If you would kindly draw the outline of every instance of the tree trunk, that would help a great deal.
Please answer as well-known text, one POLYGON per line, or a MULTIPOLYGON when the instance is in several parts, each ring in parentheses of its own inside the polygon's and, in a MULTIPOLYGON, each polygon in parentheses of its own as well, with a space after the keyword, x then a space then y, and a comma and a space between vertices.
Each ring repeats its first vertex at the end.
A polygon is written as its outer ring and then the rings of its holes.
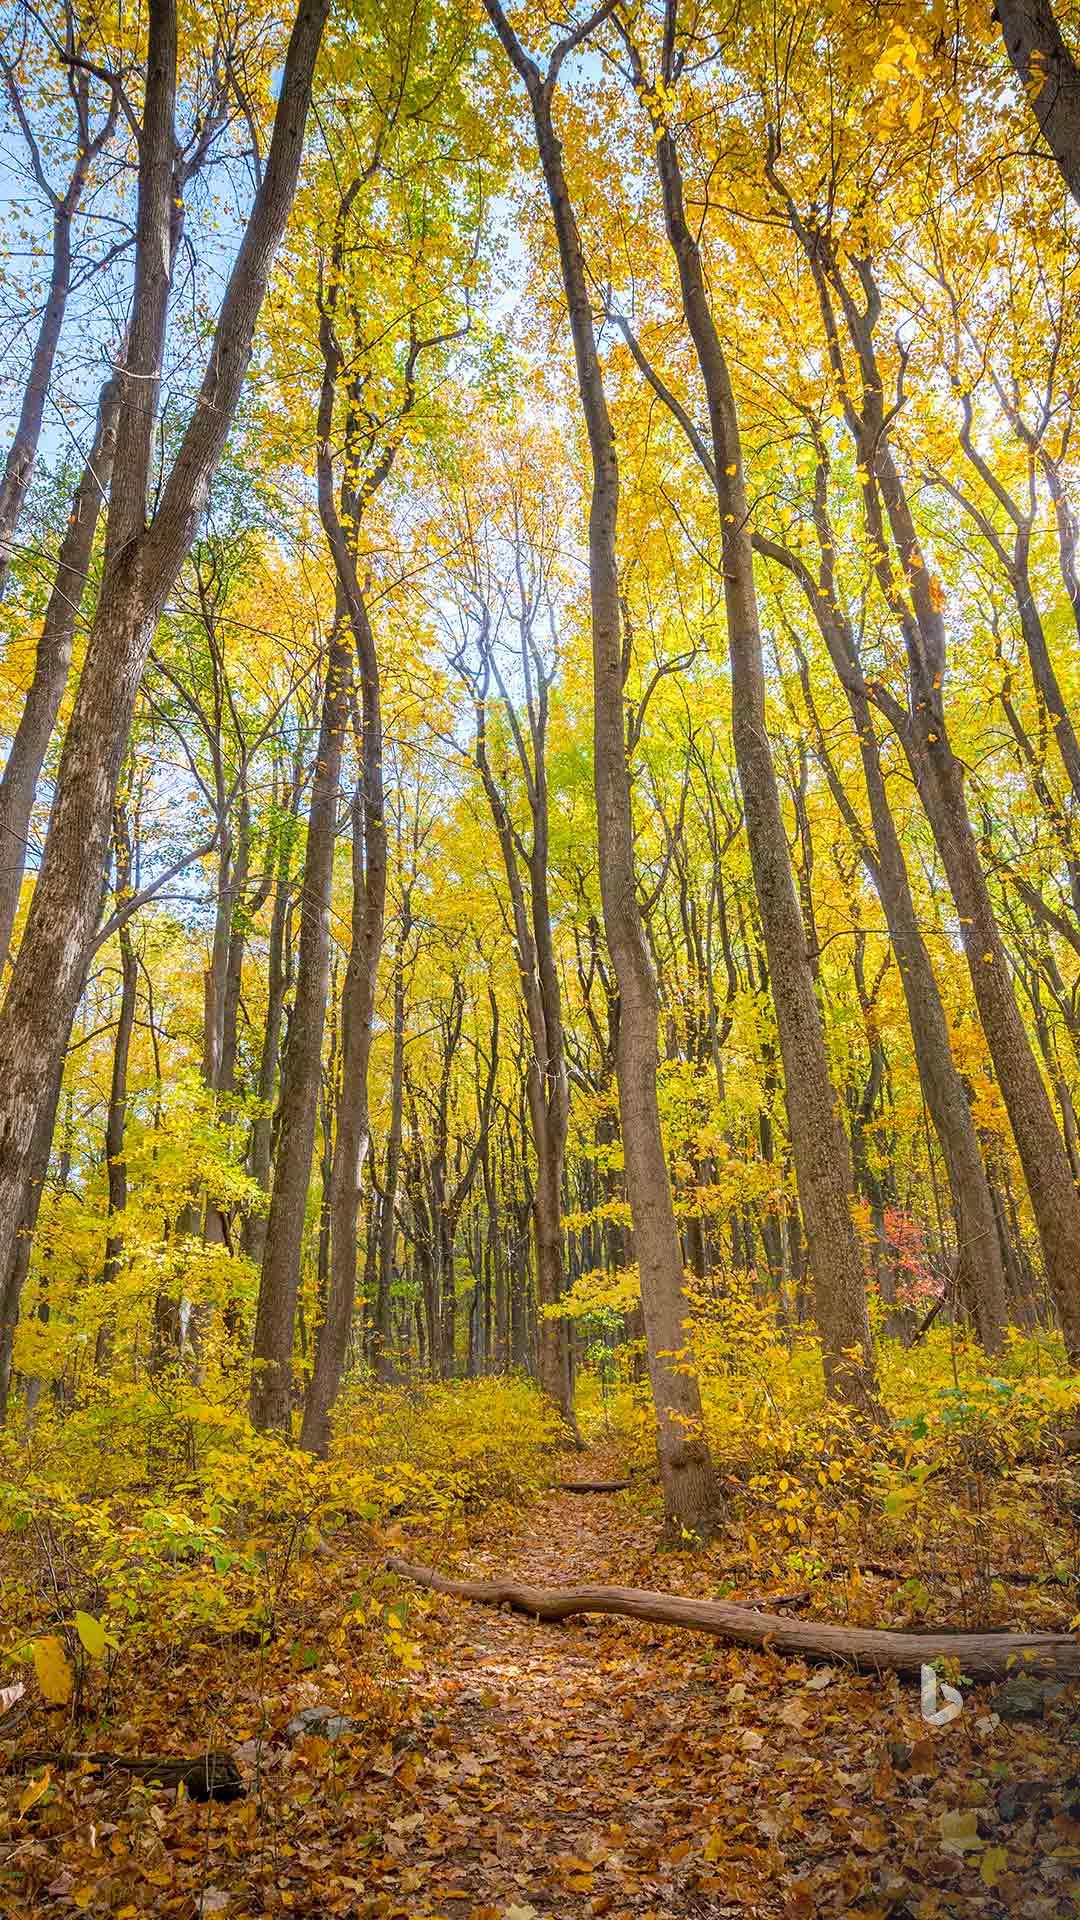
POLYGON ((554 64, 545 79, 514 37, 497 0, 483 0, 496 31, 529 96, 539 156, 551 206, 592 463, 589 521, 589 574, 593 656, 594 766, 601 889, 605 929, 620 996, 617 1072, 622 1133, 646 1327, 667 1526, 692 1530, 709 1524, 718 1507, 718 1490, 703 1430, 697 1378, 678 1364, 688 1342, 682 1262, 657 1100, 658 1000, 637 897, 630 779, 623 702, 623 665, 617 558, 618 462, 596 345, 581 241, 550 110, 558 66, 554 64))
POLYGON ((296 990, 283 1069, 279 1133, 258 1298, 253 1353, 251 1417, 256 1428, 290 1432, 292 1411, 293 1349, 306 1202, 313 1158, 329 978, 331 889, 343 738, 348 716, 352 653, 343 594, 339 591, 329 649, 305 854, 296 990))
MULTIPOLYGON (((989 1182, 964 1085, 952 1055, 947 1019, 927 947, 920 930, 904 856, 886 789, 874 719, 866 691, 850 677, 860 671, 856 639, 832 601, 795 567, 844 687, 857 737, 871 816, 875 847, 870 846, 829 754, 816 712, 805 658, 799 657, 802 682, 830 789, 884 908, 890 941, 898 963, 921 1089, 945 1162, 956 1229, 960 1296, 972 1318, 980 1343, 989 1354, 1001 1351, 1008 1322, 1006 1287, 989 1182)), ((765 541, 765 552, 790 566, 792 555, 765 541)))
POLYGON ((997 0, 991 13, 1001 25, 1005 46, 1038 124, 1072 196, 1080 205, 1080 71, 1064 42, 1050 0, 997 0))
POLYGON ((427 1567, 411 1565, 396 1557, 387 1560, 388 1571, 425 1588, 467 1600, 510 1608, 537 1620, 557 1622, 581 1613, 601 1613, 700 1631, 737 1644, 768 1648, 779 1654, 849 1664, 868 1672, 894 1671, 920 1677, 924 1666, 955 1659, 965 1675, 979 1682, 1006 1677, 1013 1670, 1067 1679, 1080 1676, 1080 1645, 1066 1633, 908 1633, 799 1621, 726 1602, 693 1599, 659 1592, 601 1585, 543 1589, 504 1579, 491 1582, 453 1580, 427 1567))
POLYGON ((1080 1198, 1050 1100, 1016 1000, 1007 954, 998 928, 963 791, 963 772, 943 733, 937 743, 910 753, 911 764, 945 870, 960 922, 961 936, 980 1017, 1017 1147, 1037 1227, 1049 1287, 1056 1306, 1070 1364, 1080 1366, 1080 1198))
POLYGON ((882 596, 902 635, 907 659, 907 706, 878 681, 865 690, 896 730, 912 770, 954 900, 977 1005, 1028 1186, 1049 1287, 1058 1311, 1070 1364, 1080 1364, 1080 1199, 1039 1067, 1016 1000, 965 797, 963 768, 950 746, 944 694, 948 647, 939 586, 926 563, 907 490, 887 430, 884 390, 873 332, 882 305, 870 258, 854 262, 865 304, 860 307, 847 283, 831 240, 803 217, 777 177, 773 153, 768 168, 770 181, 785 203, 790 223, 806 254, 818 294, 831 364, 842 384, 845 418, 856 452, 865 527, 882 596), (857 361, 860 404, 856 404, 847 380, 834 299, 840 303, 848 341, 857 361), (890 540, 900 567, 899 582, 887 551, 890 540))
MULTIPOLYGON (((249 1166, 253 1177, 263 1191, 269 1194, 274 1122, 272 1109, 276 1092, 286 991, 290 973, 286 948, 286 936, 292 892, 292 860, 297 808, 302 784, 302 765, 299 751, 293 766, 287 817, 281 826, 268 943, 266 1013, 256 1095, 261 1109, 252 1123, 249 1166)), ((244 1242, 249 1257, 261 1268, 265 1248, 267 1217, 261 1213, 251 1215, 246 1224, 244 1242)))
MULTIPOLYGON (((41 172, 37 152, 32 153, 32 167, 50 197, 53 209, 52 248, 49 289, 32 355, 15 432, 0 479, 0 599, 5 593, 14 538, 36 461, 47 397, 71 285, 72 257, 72 227, 95 159, 111 136, 120 105, 115 87, 107 114, 97 134, 90 136, 87 95, 75 95, 79 134, 78 151, 71 177, 62 197, 49 189, 41 172)), ((26 126, 11 73, 5 62, 4 77, 19 120, 26 126)))
POLYGON ((683 306, 706 391, 722 538, 723 571, 731 669, 733 743, 743 796, 754 883, 761 916, 784 1069, 785 1094, 800 1205, 805 1227, 828 1390, 864 1412, 875 1408, 876 1387, 862 1258, 850 1206, 850 1155, 828 1069, 824 1037, 765 722, 764 671, 753 568, 749 504, 745 486, 737 411, 725 357, 707 296, 699 249, 685 217, 681 172, 673 137, 664 126, 655 145, 668 235, 678 268, 683 306))
POLYGON ((357 477, 347 472, 341 485, 342 509, 353 532, 350 540, 335 501, 331 448, 334 402, 341 357, 323 326, 324 370, 319 412, 318 493, 321 516, 355 650, 360 694, 360 736, 357 742, 358 782, 352 805, 352 895, 351 944, 341 1002, 342 1070, 330 1191, 330 1282, 323 1320, 318 1334, 301 1435, 301 1445, 325 1457, 330 1444, 329 1416, 341 1382, 355 1300, 361 1173, 369 1148, 368 1076, 378 973, 385 917, 387 863, 380 667, 374 636, 357 569, 354 544, 361 513, 357 477))
POLYGON ((39 779, 68 680, 75 628, 86 583, 101 509, 110 485, 121 396, 120 376, 114 376, 102 389, 93 446, 78 485, 59 552, 56 576, 46 609, 31 682, 0 783, 0 965, 9 953, 25 868, 30 823, 39 779))
POLYGON ((132 714, 157 619, 190 546, 237 405, 269 271, 289 213, 301 158, 312 75, 330 0, 301 0, 283 71, 269 154, 228 283, 200 393, 152 521, 146 524, 147 482, 155 436, 158 386, 167 332, 171 224, 175 213, 176 17, 168 0, 151 8, 146 93, 140 152, 135 288, 108 523, 103 584, 60 766, 52 819, 23 941, 0 1019, 0 1271, 8 1274, 27 1195, 38 1124, 82 989, 94 935, 116 790, 132 714))
MULTIPOLYGON (((125 1155, 130 1047, 136 1017, 138 968, 129 922, 125 919, 117 933, 121 964, 121 1000, 114 1048, 105 1138, 108 1191, 108 1227, 102 1280, 107 1286, 117 1279, 123 1261, 123 1216, 127 1208, 128 1185, 125 1155)), ((116 892, 119 900, 130 886, 132 870, 132 844, 125 802, 118 801, 114 831, 116 892)), ((111 1342, 111 1322, 107 1311, 98 1331, 95 1352, 95 1368, 101 1373, 108 1364, 111 1342)))
POLYGON ((405 1007, 403 949, 411 924, 407 895, 398 939, 393 982, 393 1027, 389 1129, 387 1141, 386 1168, 379 1223, 377 1286, 373 1334, 373 1360, 376 1379, 384 1383, 391 1377, 392 1361, 390 1350, 391 1294, 394 1249, 397 1229, 396 1210, 402 1156, 405 1007))

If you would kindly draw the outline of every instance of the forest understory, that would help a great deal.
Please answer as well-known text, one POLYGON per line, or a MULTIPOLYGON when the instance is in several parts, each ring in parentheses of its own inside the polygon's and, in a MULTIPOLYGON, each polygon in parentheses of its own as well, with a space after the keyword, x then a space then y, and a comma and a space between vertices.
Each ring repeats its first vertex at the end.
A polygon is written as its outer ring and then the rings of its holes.
MULTIPOLYGON (((395 1516, 361 1520, 325 1507, 265 1526, 263 1576, 273 1609, 260 1628, 177 1628, 196 1581, 213 1580, 214 1550, 195 1539, 160 1586, 153 1626, 95 1658, 69 1633, 73 1699, 47 1709, 35 1676, 0 1724, 0 1911, 16 1920, 48 1913, 386 1916, 386 1920, 556 1920, 843 1915, 911 1920, 968 1915, 1064 1920, 1080 1901, 1080 1689, 1021 1669, 993 1685, 967 1686, 955 1662, 940 1665, 959 1684, 964 1712, 943 1727, 925 1722, 917 1681, 725 1645, 690 1633, 610 1617, 551 1624, 423 1591, 385 1572, 389 1555, 432 1561, 457 1574, 551 1586, 604 1582, 728 1599, 800 1619, 897 1628, 1066 1630, 1076 1614, 1080 1561, 1080 1466, 1059 1426, 1039 1438, 1036 1457, 992 1462, 970 1447, 903 1518, 878 1496, 822 1498, 818 1466, 726 1478, 727 1520, 705 1548, 658 1548, 658 1491, 629 1431, 602 1430, 586 1452, 540 1450, 528 1427, 504 1427, 504 1483, 450 1498, 437 1530, 402 1485, 388 1489, 395 1516), (206 1798, 124 1768, 149 1756, 198 1757, 230 1754, 229 1798, 206 1798), (549 1485, 629 1476, 629 1490, 583 1494, 549 1485), (113 1754, 110 1762, 58 1764, 62 1753, 113 1754)), ((39 1623, 95 1595, 71 1542, 31 1527, 17 1538, 18 1575, 4 1578, 5 1618, 28 1605, 24 1580, 60 1581, 39 1623)))

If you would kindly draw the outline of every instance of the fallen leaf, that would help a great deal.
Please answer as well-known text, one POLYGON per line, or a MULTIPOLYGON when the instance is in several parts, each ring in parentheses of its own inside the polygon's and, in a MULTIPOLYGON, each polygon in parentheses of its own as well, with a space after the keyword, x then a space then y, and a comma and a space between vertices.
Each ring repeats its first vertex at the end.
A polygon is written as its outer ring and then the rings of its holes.
POLYGON ((51 1770, 47 1766, 40 1775, 31 1780, 23 1792, 18 1803, 20 1815, 25 1815, 37 1802, 41 1800, 51 1784, 51 1770))
POLYGON ((1006 1849, 998 1845, 987 1849, 980 1864, 980 1875, 985 1885, 991 1888, 995 1887, 999 1878, 1007 1867, 1008 1857, 1006 1849))
POLYGON ((948 1851, 960 1853, 981 1849, 984 1845, 978 1834, 978 1809, 959 1809, 943 1812, 937 1820, 943 1848, 948 1851))
POLYGON ((25 1694, 25 1683, 18 1682, 6 1688, 0 1688, 0 1717, 6 1715, 18 1702, 25 1694))

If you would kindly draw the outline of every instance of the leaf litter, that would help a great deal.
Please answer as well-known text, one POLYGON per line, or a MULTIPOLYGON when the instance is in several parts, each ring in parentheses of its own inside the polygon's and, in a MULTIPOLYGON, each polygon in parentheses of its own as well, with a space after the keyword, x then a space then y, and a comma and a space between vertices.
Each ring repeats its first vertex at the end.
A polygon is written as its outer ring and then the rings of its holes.
MULTIPOLYGON (((1064 1920, 1080 1911, 1080 1748, 1075 1689, 1053 1689, 1040 1714, 1011 1718, 994 1710, 994 1689, 968 1690, 963 1714, 945 1728, 922 1723, 918 1690, 890 1675, 858 1675, 625 1620, 577 1618, 555 1627, 439 1595, 400 1603, 416 1651, 405 1687, 363 1696, 337 1635, 312 1667, 303 1648, 221 1649, 211 1666, 198 1652, 167 1675, 133 1671, 111 1741, 141 1750, 229 1746, 247 1781, 243 1799, 200 1804, 115 1768, 19 1771, 15 1757, 62 1717, 46 1707, 6 1750, 13 1764, 0 1783, 0 1913, 15 1920, 47 1913, 133 1916, 344 1916, 364 1920, 812 1920, 818 1915, 883 1920, 1064 1920), (328 1706, 343 1723, 339 1738, 322 1738, 328 1706)), ((473 1578, 509 1573, 536 1585, 611 1580, 702 1592, 718 1579, 714 1555, 656 1554, 651 1522, 634 1497, 551 1493, 507 1523, 505 1511, 477 1517, 460 1567, 473 1578)), ((379 1549, 372 1538, 319 1564, 320 1597, 301 1637, 317 1644, 319 1605, 332 1620, 346 1586, 379 1549)), ((38 1678, 57 1698, 67 1684, 51 1648, 38 1678)))

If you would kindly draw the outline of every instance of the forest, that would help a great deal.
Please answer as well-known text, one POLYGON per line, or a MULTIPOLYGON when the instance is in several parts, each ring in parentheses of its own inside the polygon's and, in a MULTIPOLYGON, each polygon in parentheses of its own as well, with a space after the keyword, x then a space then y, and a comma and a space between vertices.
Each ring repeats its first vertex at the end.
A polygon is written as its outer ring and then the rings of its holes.
POLYGON ((1080 6, 1055 0, 441 0, 0 0, 0 1914, 396 1920, 1076 1920, 1080 1889, 1080 6))

